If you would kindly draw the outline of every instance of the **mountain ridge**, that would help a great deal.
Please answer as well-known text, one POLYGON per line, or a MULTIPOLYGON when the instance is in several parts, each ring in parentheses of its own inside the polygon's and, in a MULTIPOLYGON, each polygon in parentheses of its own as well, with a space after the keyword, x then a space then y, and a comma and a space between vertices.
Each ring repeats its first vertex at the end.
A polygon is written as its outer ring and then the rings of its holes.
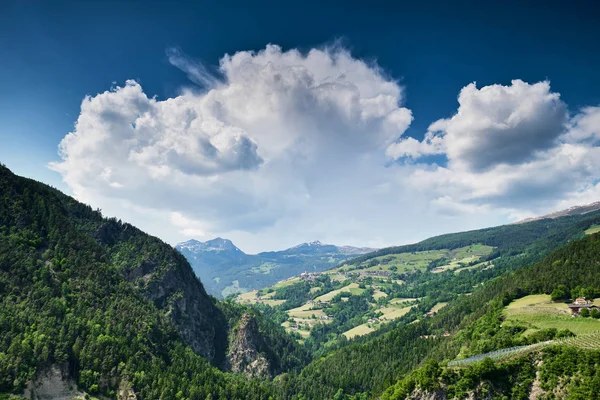
POLYGON ((535 217, 527 218, 516 222, 513 224, 520 224, 539 220, 546 219, 553 219, 558 218, 563 216, 576 215, 581 215, 600 210, 600 200, 595 202, 573 206, 566 209, 555 211, 551 213, 535 217))
POLYGON ((218 297, 226 297, 231 294, 261 288, 290 277, 297 275, 305 270, 322 271, 329 268, 346 259, 377 250, 366 247, 340 246, 329 244, 324 244, 317 240, 310 242, 305 242, 283 250, 261 252, 256 254, 247 254, 236 246, 231 240, 218 237, 204 242, 192 239, 177 244, 175 248, 185 256, 192 266, 197 276, 201 278, 207 290, 212 294, 218 297))

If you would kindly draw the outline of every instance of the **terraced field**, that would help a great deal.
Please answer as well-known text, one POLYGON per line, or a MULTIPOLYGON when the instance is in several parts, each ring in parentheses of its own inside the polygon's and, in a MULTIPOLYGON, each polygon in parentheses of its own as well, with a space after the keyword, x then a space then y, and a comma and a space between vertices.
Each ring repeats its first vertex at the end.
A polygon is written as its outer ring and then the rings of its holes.
POLYGON ((551 345, 569 346, 591 350, 600 348, 600 332, 595 332, 590 334, 567 338, 542 342, 530 345, 513 347, 482 354, 459 360, 455 360, 448 363, 448 367, 458 367, 467 366, 485 359, 489 358, 495 361, 500 361, 515 357, 519 357, 551 345))

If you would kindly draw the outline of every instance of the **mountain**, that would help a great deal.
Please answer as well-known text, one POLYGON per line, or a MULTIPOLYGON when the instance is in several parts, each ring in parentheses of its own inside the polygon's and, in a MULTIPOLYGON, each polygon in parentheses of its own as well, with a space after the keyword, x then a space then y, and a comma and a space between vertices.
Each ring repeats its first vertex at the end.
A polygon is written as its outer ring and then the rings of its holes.
POLYGON ((600 201, 583 205, 570 207, 570 208, 558 211, 538 217, 528 218, 521 221, 517 222, 517 224, 523 223, 530 222, 543 219, 553 219, 565 216, 576 215, 580 215, 600 210, 600 201))
MULTIPOLYGON (((82 398, 89 395, 105 398, 171 399, 180 398, 267 398, 273 395, 273 388, 266 380, 250 381, 247 376, 266 378, 298 369, 308 361, 306 352, 279 327, 254 310, 236 304, 219 302, 207 294, 186 259, 169 245, 124 222, 105 218, 99 212, 41 183, 16 176, 0 163, 0 398, 8 398, 4 393, 22 394, 26 398, 82 398)), ((228 244, 221 242, 211 246, 227 248, 228 244)))
POLYGON ((301 244, 285 250, 265 252, 254 255, 247 254, 235 246, 229 239, 216 238, 205 242, 201 242, 193 239, 176 245, 176 249, 184 255, 193 267, 195 273, 203 282, 208 292, 218 297, 224 297, 237 292, 244 292, 265 287, 287 278, 297 275, 305 271, 322 271, 332 267, 346 259, 362 254, 373 252, 373 248, 360 248, 349 246, 339 246, 326 244, 316 241, 301 244))

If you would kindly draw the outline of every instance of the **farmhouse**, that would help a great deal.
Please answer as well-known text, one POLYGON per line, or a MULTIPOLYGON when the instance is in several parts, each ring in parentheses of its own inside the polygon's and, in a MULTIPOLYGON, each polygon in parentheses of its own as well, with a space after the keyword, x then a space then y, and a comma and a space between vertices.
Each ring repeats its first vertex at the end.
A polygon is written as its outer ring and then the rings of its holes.
POLYGON ((587 308, 588 310, 595 309, 600 309, 600 307, 592 305, 592 302, 584 297, 579 297, 574 300, 572 304, 569 305, 569 309, 571 310, 573 314, 579 314, 579 313, 583 308, 587 308))

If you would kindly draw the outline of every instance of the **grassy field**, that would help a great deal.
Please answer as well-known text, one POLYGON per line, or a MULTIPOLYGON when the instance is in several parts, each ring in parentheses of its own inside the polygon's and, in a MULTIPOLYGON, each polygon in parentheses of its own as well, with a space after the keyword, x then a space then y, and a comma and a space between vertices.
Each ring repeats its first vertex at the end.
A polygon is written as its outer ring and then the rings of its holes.
POLYGON ((600 232, 600 225, 594 225, 585 231, 585 234, 589 235, 600 232))
POLYGON ((431 261, 444 257, 447 253, 447 251, 441 250, 435 250, 431 251, 427 251, 380 256, 362 263, 361 266, 367 271, 375 271, 379 270, 388 271, 393 267, 396 267, 398 273, 409 272, 415 270, 425 270, 431 261), (370 266, 370 264, 375 262, 381 262, 382 264, 370 266))
POLYGON ((378 324, 366 323, 361 325, 360 325, 353 328, 343 333, 343 335, 347 337, 345 338, 351 339, 355 337, 364 335, 372 332, 376 330, 374 326, 378 324))
POLYGON ((484 264, 482 263, 469 267, 463 267, 478 260, 483 256, 490 255, 494 247, 478 244, 464 247, 451 251, 449 257, 452 260, 449 264, 435 268, 432 272, 439 273, 448 270, 456 270, 455 273, 459 272, 466 269, 476 268, 484 264))
POLYGON ((490 246, 479 244, 475 244, 473 245, 464 247, 453 250, 452 253, 453 257, 457 259, 464 259, 474 255, 477 256, 481 256, 488 255, 492 252, 494 248, 490 246))
POLYGON ((273 307, 281 304, 285 303, 285 300, 275 300, 270 298, 275 294, 274 292, 270 293, 260 296, 257 290, 252 291, 248 292, 238 295, 237 301, 243 304, 255 304, 260 303, 267 304, 273 307))
POLYGON ((408 313, 413 306, 409 306, 409 307, 400 308, 394 307, 385 307, 378 310, 379 311, 383 313, 383 314, 382 318, 389 321, 399 318, 403 316, 408 313))
POLYGON ((288 315, 295 318, 311 318, 314 314, 317 318, 326 314, 321 310, 310 310, 314 306, 307 304, 301 306, 287 311, 288 315))
MULTIPOLYGON (((506 310, 512 310, 538 305, 543 305, 547 306, 554 307, 558 306, 559 303, 551 303, 551 299, 549 295, 529 295, 513 301, 506 308, 506 310)), ((566 303, 564 306, 567 308, 566 303)))
POLYGON ((448 264, 435 271, 440 272, 447 269, 453 269, 477 260, 481 257, 489 254, 493 251, 493 247, 479 244, 468 246, 452 250, 436 250, 396 254, 381 256, 365 261, 358 265, 346 265, 332 271, 332 275, 338 272, 350 271, 358 269, 366 271, 389 271, 395 269, 399 273, 405 273, 417 270, 424 271, 432 261, 444 258, 451 260, 448 264))
POLYGON ((357 326, 343 333, 343 335, 350 339, 370 333, 374 331, 378 328, 383 324, 393 320, 401 317, 408 313, 413 306, 408 307, 400 308, 391 307, 387 307, 377 310, 383 313, 383 316, 379 317, 383 320, 371 323, 365 323, 357 326))
POLYGON ((293 284, 300 282, 300 278, 299 277, 295 277, 282 281, 281 281, 272 286, 272 288, 276 290, 276 289, 292 285, 293 284))
POLYGON ((365 289, 359 288, 359 284, 355 282, 348 285, 340 289, 334 290, 316 298, 315 301, 326 302, 330 301, 334 297, 338 294, 342 292, 349 292, 353 294, 361 294, 365 289))
POLYGON ((448 304, 449 303, 443 302, 441 302, 434 305, 430 311, 436 313, 448 304))
POLYGON ((504 323, 519 325, 528 327, 526 335, 534 332, 540 329, 555 328, 559 330, 567 329, 578 335, 587 334, 600 331, 600 321, 592 318, 572 317, 567 304, 558 302, 556 303, 552 302, 549 295, 530 295, 514 301, 505 308, 506 319, 504 323))

